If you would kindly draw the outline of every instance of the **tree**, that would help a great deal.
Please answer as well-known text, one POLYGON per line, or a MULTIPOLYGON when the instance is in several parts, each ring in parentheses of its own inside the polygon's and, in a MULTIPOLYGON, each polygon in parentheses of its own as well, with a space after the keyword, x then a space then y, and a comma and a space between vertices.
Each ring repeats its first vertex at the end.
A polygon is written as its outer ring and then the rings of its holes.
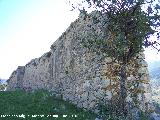
POLYGON ((143 47, 152 47, 157 50, 160 51, 158 47, 160 45, 159 41, 160 35, 160 1, 152 0, 82 0, 81 3, 78 3, 78 6, 72 5, 75 10, 76 6, 80 11, 85 13, 86 3, 88 8, 93 8, 99 11, 102 15, 103 17, 104 13, 107 18, 106 22, 107 26, 104 26, 107 32, 108 30, 111 35, 112 35, 112 38, 106 40, 88 39, 85 43, 85 47, 92 49, 101 53, 107 53, 107 56, 113 58, 119 62, 121 66, 119 75, 120 77, 120 96, 122 112, 124 115, 126 112, 125 108, 126 90, 125 85, 127 77, 126 72, 126 67, 129 63, 129 62, 135 55, 141 51, 143 47), (151 39, 152 35, 153 36, 157 38, 155 40, 151 39))

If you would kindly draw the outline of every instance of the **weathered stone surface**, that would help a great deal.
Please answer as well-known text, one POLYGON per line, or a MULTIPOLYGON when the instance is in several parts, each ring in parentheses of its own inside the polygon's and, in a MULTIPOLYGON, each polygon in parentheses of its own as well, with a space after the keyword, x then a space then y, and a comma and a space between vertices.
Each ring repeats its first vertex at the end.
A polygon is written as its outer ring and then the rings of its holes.
MULTIPOLYGON (((8 86, 7 90, 14 90, 17 88, 21 88, 27 90, 42 89, 46 89, 50 91, 53 91, 59 95, 63 95, 62 96, 64 100, 68 100, 80 107, 97 111, 97 104, 102 101, 105 102, 111 100, 114 95, 115 98, 118 94, 120 86, 118 81, 120 77, 118 76, 112 76, 111 68, 114 72, 114 70, 119 69, 119 63, 115 62, 111 65, 112 59, 108 57, 107 59, 101 60, 101 55, 97 55, 96 53, 88 51, 87 49, 83 47, 82 41, 90 38, 93 33, 97 35, 99 39, 103 37, 106 31, 102 29, 104 25, 102 18, 97 12, 94 12, 88 16, 80 15, 81 17, 71 24, 69 28, 63 33, 55 43, 50 46, 51 50, 39 58, 34 59, 30 62, 24 66, 18 67, 16 71, 13 72, 8 81, 8 86), (97 17, 98 21, 93 20, 93 16, 97 17)), ((131 89, 140 89, 138 95, 138 99, 141 103, 141 108, 145 108, 144 106, 152 99, 148 97, 150 94, 150 84, 144 81, 149 81, 147 66, 146 62, 144 60, 144 55, 141 51, 133 60, 127 68, 128 76, 126 86, 128 86, 128 93, 127 100, 132 103, 131 93, 133 90, 131 89), (136 88, 133 83, 137 82, 141 81, 142 84, 136 88)))

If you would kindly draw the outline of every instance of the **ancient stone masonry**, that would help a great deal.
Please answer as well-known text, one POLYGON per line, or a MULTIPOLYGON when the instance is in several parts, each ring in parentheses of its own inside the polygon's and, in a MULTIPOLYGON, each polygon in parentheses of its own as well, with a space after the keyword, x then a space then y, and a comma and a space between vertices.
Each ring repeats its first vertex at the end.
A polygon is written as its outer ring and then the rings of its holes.
MULTIPOLYGON (((51 45, 51 50, 39 58, 34 59, 30 62, 24 66, 18 67, 16 71, 13 72, 8 81, 8 90, 14 90, 17 88, 21 88, 27 90, 42 89, 46 89, 57 93, 62 95, 64 100, 68 100, 80 107, 88 109, 96 110, 99 102, 106 103, 118 94, 119 88, 119 83, 118 78, 119 76, 112 74, 112 71, 118 69, 119 65, 118 63, 114 62, 112 64, 108 64, 113 60, 110 58, 101 59, 102 56, 90 51, 83 47, 82 41, 88 39, 93 33, 100 38, 103 38, 105 31, 102 27, 104 24, 102 20, 103 19, 97 12, 93 12, 87 16, 81 15, 76 21, 72 23, 66 31, 60 36, 58 40, 51 45), (92 18, 97 18, 97 20, 92 18)), ((150 90, 149 77, 147 66, 147 64, 144 59, 144 55, 142 50, 131 62, 129 66, 127 66, 127 77, 128 75, 126 86, 128 91, 127 101, 133 102, 134 100, 135 93, 137 101, 139 103, 142 110, 148 109, 151 98, 150 90)))

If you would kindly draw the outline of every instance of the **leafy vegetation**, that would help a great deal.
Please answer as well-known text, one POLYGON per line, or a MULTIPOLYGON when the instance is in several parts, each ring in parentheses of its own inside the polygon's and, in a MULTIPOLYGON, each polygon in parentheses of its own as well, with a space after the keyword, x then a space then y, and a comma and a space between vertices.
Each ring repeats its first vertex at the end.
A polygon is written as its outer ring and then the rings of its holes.
POLYGON ((43 90, 39 90, 34 92, 27 92, 19 90, 15 91, 12 91, 0 92, 0 120, 23 120, 24 118, 21 117, 11 116, 2 117, 2 115, 25 115, 25 119, 29 120, 50 120, 54 119, 63 120, 93 120, 96 118, 96 114, 93 113, 89 111, 85 111, 81 109, 74 106, 74 105, 64 101, 60 98, 53 96, 48 92, 43 90), (49 115, 58 115, 58 118, 54 117, 46 117, 49 115), (35 115, 44 115, 44 117, 36 116, 38 117, 32 117, 35 115), (68 115, 65 117, 63 117, 63 115, 68 115))
MULTIPOLYGON (((124 115, 129 111, 126 108, 127 103, 126 102, 127 92, 126 83, 128 75, 130 75, 127 71, 127 66, 129 66, 131 62, 130 61, 135 57, 137 53, 141 52, 142 48, 144 47, 148 47, 150 46, 160 51, 158 47, 156 47, 160 45, 159 41, 160 35, 160 29, 159 31, 160 23, 160 10, 159 1, 155 0, 82 0, 82 2, 77 4, 79 5, 75 7, 72 3, 73 8, 77 8, 85 14, 86 13, 85 9, 87 3, 89 10, 90 8, 98 10, 103 18, 104 15, 108 18, 103 21, 105 24, 103 29, 107 30, 106 31, 106 37, 103 38, 99 40, 95 39, 89 39, 89 37, 87 41, 84 41, 86 45, 85 47, 89 48, 90 50, 95 51, 103 55, 103 54, 107 55, 104 57, 110 57, 112 58, 120 64, 120 68, 117 74, 121 77, 118 80, 120 84, 119 102, 121 111, 124 115), (151 39, 150 40, 151 36, 153 36, 158 39, 151 39)), ((95 37, 97 36, 93 37, 91 38, 97 38, 95 37)))
POLYGON ((8 84, 0 84, 0 91, 4 91, 6 89, 7 85, 8 84))

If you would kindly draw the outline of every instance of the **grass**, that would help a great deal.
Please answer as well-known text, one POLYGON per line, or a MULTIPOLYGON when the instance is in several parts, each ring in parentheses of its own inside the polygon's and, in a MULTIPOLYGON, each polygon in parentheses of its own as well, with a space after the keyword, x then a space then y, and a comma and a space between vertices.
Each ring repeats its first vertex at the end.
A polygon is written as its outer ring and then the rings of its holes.
POLYGON ((41 90, 33 92, 27 92, 19 90, 15 91, 10 91, 0 92, 0 120, 24 120, 23 116, 19 117, 13 115, 24 115, 25 119, 26 120, 71 120, 95 120, 95 119, 97 115, 89 111, 85 111, 79 108, 78 108, 74 105, 64 101, 61 99, 50 95, 50 93, 46 91, 41 90), (56 116, 53 117, 53 115, 58 115, 58 118, 54 117, 56 116), (2 115, 11 115, 5 117, 2 115), (64 115, 68 115, 66 117, 62 116, 64 115), (35 118, 34 115, 37 115, 35 118), (40 116, 41 114, 42 116, 42 117, 40 116), (50 115, 52 116, 47 116, 50 115))
MULTIPOLYGON (((0 120, 95 120, 95 119, 98 115, 95 114, 89 111, 85 111, 82 109, 78 108, 74 105, 68 102, 64 101, 59 97, 59 98, 52 95, 48 92, 43 90, 40 90, 32 92, 26 92, 21 90, 18 90, 14 91, 6 91, 0 92, 0 120), (9 116, 5 116, 4 118, 4 115, 11 115, 9 116), (54 116, 52 115, 58 115, 58 117, 54 116), (16 115, 18 116, 13 116, 16 115), (16 117, 19 116, 21 117, 16 117)), ((103 120, 127 120, 129 119, 125 119, 117 117, 116 118, 116 113, 114 116, 108 113, 111 113, 103 108, 100 109, 102 109, 104 113, 99 116, 103 116, 103 120)), ((140 119, 143 120, 147 120, 147 117, 144 115, 142 115, 140 119)))

